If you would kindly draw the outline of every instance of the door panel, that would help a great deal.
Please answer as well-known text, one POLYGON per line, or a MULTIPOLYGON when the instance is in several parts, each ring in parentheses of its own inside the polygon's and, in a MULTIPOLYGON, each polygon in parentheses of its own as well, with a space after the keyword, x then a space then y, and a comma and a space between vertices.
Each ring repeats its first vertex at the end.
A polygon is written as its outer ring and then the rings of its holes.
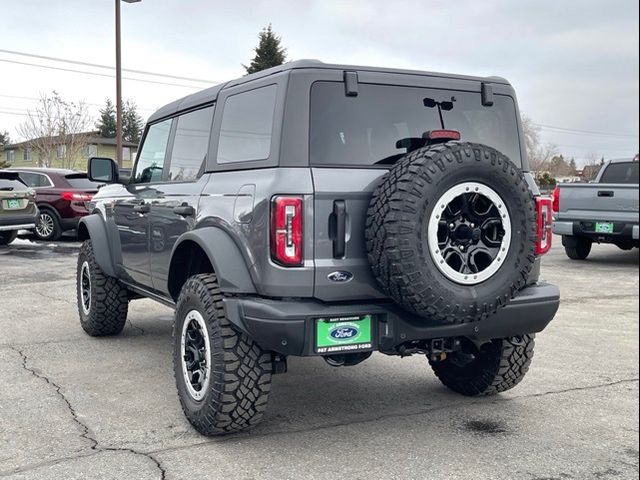
POLYGON ((156 196, 151 201, 150 225, 149 230, 151 275, 154 289, 168 295, 167 283, 172 251, 177 241, 181 235, 191 230, 195 227, 199 198, 206 184, 207 175, 194 183, 169 183, 156 186, 156 196))
POLYGON ((155 195, 153 190, 147 185, 132 185, 123 190, 123 196, 113 202, 113 220, 116 226, 120 240, 122 260, 122 267, 128 276, 128 280, 146 287, 151 286, 149 259, 149 243, 148 239, 149 223, 148 212, 144 211, 149 208, 148 200, 155 195))

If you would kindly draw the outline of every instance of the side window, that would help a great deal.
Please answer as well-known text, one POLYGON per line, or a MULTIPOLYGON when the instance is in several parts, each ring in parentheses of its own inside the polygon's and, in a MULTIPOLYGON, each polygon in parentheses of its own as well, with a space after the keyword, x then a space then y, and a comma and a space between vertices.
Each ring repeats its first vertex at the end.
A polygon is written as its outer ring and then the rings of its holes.
POLYGON ((169 171, 169 181, 176 182, 185 181, 192 181, 198 178, 205 161, 208 148, 214 107, 209 107, 180 115, 177 119, 177 125, 172 150, 169 171))
POLYGON ((237 94, 227 98, 224 107, 217 156, 217 162, 221 164, 228 163, 261 160, 266 159, 270 156, 274 111, 276 101, 277 85, 272 85, 237 94))
POLYGON ((167 120, 151 125, 148 130, 135 168, 134 183, 147 183, 158 182, 162 180, 165 157, 168 141, 171 129, 172 119, 167 120))
POLYGON ((21 172, 19 175, 22 182, 26 184, 27 186, 31 188, 46 187, 51 186, 47 178, 43 175, 38 174, 34 173, 25 172, 21 172))

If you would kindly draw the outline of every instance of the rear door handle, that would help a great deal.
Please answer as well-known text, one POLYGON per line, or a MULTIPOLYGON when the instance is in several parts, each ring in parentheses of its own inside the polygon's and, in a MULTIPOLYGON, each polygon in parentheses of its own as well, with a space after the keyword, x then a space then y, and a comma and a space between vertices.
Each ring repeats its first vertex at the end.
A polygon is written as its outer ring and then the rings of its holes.
POLYGON ((181 205, 183 206, 178 206, 173 209, 173 212, 177 215, 184 217, 193 216, 195 215, 195 210, 193 207, 186 205, 181 205))
POLYGON ((614 191, 598 191, 598 197, 607 197, 611 198, 615 195, 614 191))
POLYGON ((333 214, 335 221, 335 237, 333 241, 333 258, 344 258, 346 251, 346 206, 344 200, 335 200, 333 208, 333 214))
POLYGON ((137 213, 144 214, 142 215, 149 213, 150 209, 150 205, 146 203, 136 205, 133 207, 133 211, 137 213))

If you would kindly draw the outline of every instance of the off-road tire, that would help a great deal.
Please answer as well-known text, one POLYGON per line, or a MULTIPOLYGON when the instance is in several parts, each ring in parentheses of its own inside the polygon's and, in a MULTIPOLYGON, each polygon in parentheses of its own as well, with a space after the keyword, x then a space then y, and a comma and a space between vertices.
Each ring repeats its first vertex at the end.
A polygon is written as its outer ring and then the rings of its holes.
POLYGON ((478 352, 475 360, 461 368, 455 352, 451 354, 443 361, 428 360, 435 374, 445 386, 458 393, 468 396, 484 396, 497 394, 511 389, 520 383, 529 369, 534 353, 535 335, 531 334, 500 339, 496 339, 482 346, 479 352, 475 346, 465 340, 465 348, 474 350, 478 352))
POLYGON ((576 245, 565 245, 565 250, 566 254, 570 259, 575 260, 586 260, 591 252, 593 243, 590 239, 584 238, 577 238, 575 244, 576 245))
POLYGON ((0 233, 0 246, 5 246, 10 244, 17 239, 18 231, 3 231, 1 232, 0 233))
POLYGON ((77 300, 81 326, 86 333, 91 336, 110 336, 120 334, 125 326, 128 310, 128 293, 126 288, 115 278, 106 275, 96 262, 91 240, 86 240, 82 245, 79 253, 77 265, 77 300), (88 265, 91 282, 90 287, 90 307, 87 315, 83 306, 82 287, 82 270, 85 261, 88 265))
POLYGON ((184 414, 196 430, 206 436, 223 435, 251 428, 260 422, 266 409, 271 386, 272 364, 271 353, 263 350, 245 334, 236 330, 226 318, 222 295, 215 274, 201 274, 189 278, 183 287, 177 302, 173 333, 174 343, 173 361, 177 388, 180 401, 184 414), (191 310, 197 310, 206 322, 211 350, 211 376, 206 393, 202 399, 196 401, 187 389, 182 368, 181 347, 182 329, 185 318, 191 310))
POLYGON ((449 142, 418 149, 397 162, 385 176, 373 194, 367 214, 366 229, 366 243, 368 258, 374 276, 385 293, 406 309, 424 317, 443 323, 456 324, 482 320, 504 307, 525 287, 535 261, 535 199, 520 169, 505 156, 493 148, 473 143, 449 142), (488 280, 473 286, 458 284, 448 278, 439 270, 428 249, 426 227, 439 198, 451 187, 469 181, 483 183, 497 192, 505 202, 511 217, 511 245, 500 269, 488 280))

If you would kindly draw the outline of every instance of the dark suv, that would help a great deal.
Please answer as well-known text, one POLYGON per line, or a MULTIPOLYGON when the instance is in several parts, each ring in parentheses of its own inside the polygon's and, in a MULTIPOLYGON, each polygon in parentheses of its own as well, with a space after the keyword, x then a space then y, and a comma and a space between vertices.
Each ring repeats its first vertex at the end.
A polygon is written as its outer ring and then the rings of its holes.
POLYGON ((9 171, 17 172, 24 183, 36 191, 36 201, 40 212, 33 232, 39 240, 55 241, 66 231, 76 229, 80 218, 88 214, 86 204, 98 190, 100 184, 88 180, 86 173, 65 169, 41 168, 14 168, 9 171))
POLYGON ((108 159, 89 160, 90 179, 113 184, 102 188, 90 204, 93 214, 80 220, 79 237, 85 240, 77 263, 79 323, 90 336, 117 335, 124 328, 130 299, 146 297, 175 308, 173 360, 178 393, 185 414, 197 431, 210 436, 255 426, 265 411, 273 374, 286 372, 287 356, 322 356, 331 366, 349 366, 364 361, 375 351, 389 355, 425 355, 437 376, 448 388, 465 395, 490 395, 513 388, 524 376, 533 357, 534 334, 545 329, 559 307, 559 289, 540 280, 540 257, 551 248, 551 199, 540 197, 529 170, 514 90, 506 80, 297 61, 220 85, 173 102, 157 111, 148 121, 131 179, 119 180, 116 165, 108 159))

